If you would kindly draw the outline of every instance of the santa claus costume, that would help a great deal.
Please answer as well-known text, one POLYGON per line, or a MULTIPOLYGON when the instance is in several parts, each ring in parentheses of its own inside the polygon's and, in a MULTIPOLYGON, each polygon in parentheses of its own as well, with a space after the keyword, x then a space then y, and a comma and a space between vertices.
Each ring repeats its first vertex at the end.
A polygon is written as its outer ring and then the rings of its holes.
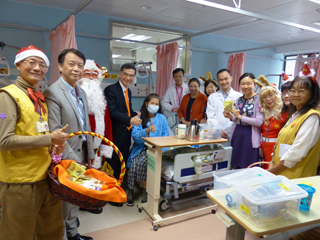
MULTIPOLYGON (((101 135, 107 138, 108 140, 113 141, 111 120, 108 107, 107 102, 104 96, 103 91, 101 87, 101 83, 106 70, 100 68, 94 61, 87 59, 84 68, 84 74, 82 79, 77 82, 77 83, 86 93, 88 101, 89 118, 91 127, 91 131, 101 135)), ((98 150, 95 157, 95 164, 92 166, 99 169, 103 163, 103 158, 111 158, 113 150, 112 146, 109 146, 103 141, 99 138, 95 137, 93 140, 93 145, 94 149, 98 150)))

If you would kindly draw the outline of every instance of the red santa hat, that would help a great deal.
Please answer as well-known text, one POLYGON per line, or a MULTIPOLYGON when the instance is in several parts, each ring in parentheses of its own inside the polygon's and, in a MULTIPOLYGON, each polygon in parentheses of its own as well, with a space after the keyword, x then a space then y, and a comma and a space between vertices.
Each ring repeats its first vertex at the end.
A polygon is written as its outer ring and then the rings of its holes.
POLYGON ((315 83, 315 81, 314 77, 316 73, 314 69, 310 69, 309 64, 308 66, 308 62, 305 62, 303 68, 304 69, 300 72, 299 73, 300 78, 301 76, 310 77, 315 83))
POLYGON ((100 67, 94 60, 88 59, 87 58, 86 63, 84 67, 85 70, 84 71, 88 70, 90 71, 94 71, 98 73, 98 78, 101 79, 105 77, 105 74, 108 74, 108 70, 104 67, 100 67))
POLYGON ((309 65, 308 67, 308 62, 305 62, 303 68, 303 70, 299 72, 299 76, 314 77, 315 75, 315 71, 314 69, 310 69, 309 65))
POLYGON ((282 74, 283 81, 285 81, 289 80, 289 78, 283 71, 282 74))
POLYGON ((29 57, 34 56, 42 58, 45 62, 48 68, 50 64, 50 62, 48 58, 43 51, 39 49, 32 45, 31 45, 27 47, 25 47, 20 49, 16 55, 15 58, 14 64, 15 64, 29 57))

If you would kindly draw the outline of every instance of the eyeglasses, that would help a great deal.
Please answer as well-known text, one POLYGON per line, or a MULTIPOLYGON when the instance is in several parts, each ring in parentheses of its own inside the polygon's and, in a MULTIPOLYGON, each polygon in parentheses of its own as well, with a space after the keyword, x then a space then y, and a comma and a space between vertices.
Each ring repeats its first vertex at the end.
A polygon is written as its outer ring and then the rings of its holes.
POLYGON ((84 69, 84 74, 83 74, 85 78, 97 79, 96 78, 98 77, 99 73, 97 70, 92 71, 87 69, 85 71, 84 69))
POLYGON ((123 72, 123 75, 126 77, 132 78, 131 79, 135 77, 135 75, 131 74, 131 75, 125 72, 123 72))
POLYGON ((40 63, 31 59, 29 60, 24 60, 24 62, 26 62, 28 66, 32 67, 33 68, 37 66, 38 65, 41 70, 45 70, 48 69, 48 68, 45 63, 40 63))
POLYGON ((266 100, 271 98, 276 95, 272 94, 269 94, 269 95, 263 97, 263 100, 266 100))
POLYGON ((84 65, 82 64, 76 64, 75 62, 71 62, 67 63, 68 66, 72 68, 73 68, 77 65, 77 66, 79 69, 83 69, 84 67, 84 65))
POLYGON ((289 92, 290 95, 296 95, 296 94, 300 96, 302 96, 306 94, 306 91, 304 90, 299 89, 299 90, 290 89, 289 92))

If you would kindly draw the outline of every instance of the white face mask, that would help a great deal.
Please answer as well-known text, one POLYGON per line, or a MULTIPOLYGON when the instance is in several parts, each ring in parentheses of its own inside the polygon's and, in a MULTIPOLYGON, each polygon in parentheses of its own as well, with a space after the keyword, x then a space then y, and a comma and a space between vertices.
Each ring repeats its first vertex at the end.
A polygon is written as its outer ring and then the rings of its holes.
POLYGON ((148 108, 147 109, 149 113, 154 114, 158 112, 159 108, 160 107, 156 105, 152 105, 148 104, 148 108))

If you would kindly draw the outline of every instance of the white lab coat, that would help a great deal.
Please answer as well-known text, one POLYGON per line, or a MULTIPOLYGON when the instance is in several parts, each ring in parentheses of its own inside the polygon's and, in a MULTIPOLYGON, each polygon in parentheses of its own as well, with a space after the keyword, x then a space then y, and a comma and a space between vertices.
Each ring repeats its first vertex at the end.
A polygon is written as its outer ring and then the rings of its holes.
POLYGON ((224 101, 232 101, 236 102, 236 100, 244 94, 241 93, 236 91, 231 88, 229 96, 224 100, 222 90, 220 90, 210 95, 208 99, 206 112, 207 116, 207 119, 209 123, 213 123, 214 125, 218 125, 222 127, 222 130, 228 134, 229 141, 232 137, 233 131, 235 127, 235 122, 230 121, 230 119, 224 117, 223 113, 224 109, 224 101))
MULTIPOLYGON (((164 109, 171 112, 172 110, 172 108, 179 108, 180 105, 179 104, 177 101, 176 92, 176 86, 174 85, 170 87, 169 87, 166 92, 164 96, 162 97, 161 104, 164 109)), ((182 86, 183 88, 182 96, 181 97, 181 102, 183 97, 183 96, 189 93, 189 89, 187 84, 183 82, 182 86)))

